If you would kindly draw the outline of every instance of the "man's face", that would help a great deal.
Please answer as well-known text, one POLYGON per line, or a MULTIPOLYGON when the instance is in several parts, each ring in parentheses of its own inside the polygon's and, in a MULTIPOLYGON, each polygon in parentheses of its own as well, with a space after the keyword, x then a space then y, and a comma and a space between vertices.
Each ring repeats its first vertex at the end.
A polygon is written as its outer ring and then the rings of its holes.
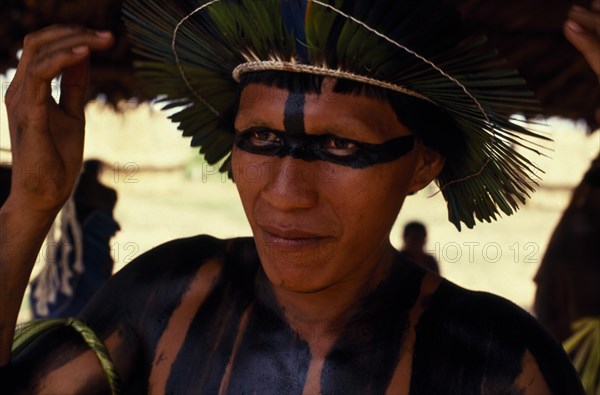
MULTIPOLYGON (((235 124, 237 138, 232 161, 234 177, 244 208, 252 229, 263 268, 273 285, 297 292, 313 292, 367 276, 374 271, 384 254, 390 252, 389 233, 407 193, 418 189, 416 171, 422 162, 422 146, 418 140, 399 158, 366 164, 358 159, 361 148, 351 141, 374 144, 375 153, 384 143, 411 134, 398 120, 390 105, 381 100, 332 92, 333 80, 325 80, 321 94, 303 94, 258 84, 250 84, 242 92, 235 124), (318 155, 306 154, 315 145, 319 146, 318 155)), ((370 154, 363 157, 377 157, 370 154)))

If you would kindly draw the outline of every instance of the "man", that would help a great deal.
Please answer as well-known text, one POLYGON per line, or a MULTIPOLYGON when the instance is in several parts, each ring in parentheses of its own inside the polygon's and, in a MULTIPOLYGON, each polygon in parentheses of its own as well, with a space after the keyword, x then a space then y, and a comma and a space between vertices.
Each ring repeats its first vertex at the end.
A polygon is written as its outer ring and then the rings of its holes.
MULTIPOLYGON (((502 139, 525 130, 508 123, 501 105, 495 106, 476 86, 510 86, 514 80, 478 79, 460 81, 420 54, 425 53, 453 70, 484 67, 472 58, 455 62, 470 45, 455 45, 460 36, 457 14, 438 1, 350 1, 331 4, 318 1, 213 1, 183 5, 133 1, 125 8, 132 41, 149 60, 144 69, 152 87, 183 108, 173 117, 213 163, 232 152, 223 165, 234 177, 254 238, 221 240, 205 236, 173 241, 147 253, 111 279, 73 325, 98 357, 74 330, 65 327, 42 334, 13 358, 2 383, 16 393, 117 393, 117 379, 125 393, 214 394, 466 394, 470 393, 579 394, 580 384, 562 349, 526 313, 499 297, 466 291, 400 258, 389 242, 389 233, 405 197, 438 178, 455 224, 474 225, 474 218, 491 219, 499 209, 510 213, 526 184, 528 170, 502 139), (497 147, 493 156, 479 154, 485 148, 497 147)), ((74 176, 65 170, 70 163, 80 163, 83 140, 83 107, 81 103, 88 52, 109 47, 111 35, 69 27, 52 27, 28 37, 8 98, 15 169, 42 164, 58 171, 50 177, 14 177, 11 195, 1 211, 2 241, 28 248, 2 254, 3 299, 2 322, 2 365, 6 365, 18 305, 37 249, 52 219, 72 187, 74 176), (61 103, 49 101, 49 81, 63 72, 61 103)))
POLYGON ((405 225, 403 232, 403 246, 400 254, 407 259, 418 264, 439 275, 440 274, 439 265, 434 256, 425 252, 424 248, 426 244, 427 236, 427 231, 425 225, 417 221, 412 221, 405 225))

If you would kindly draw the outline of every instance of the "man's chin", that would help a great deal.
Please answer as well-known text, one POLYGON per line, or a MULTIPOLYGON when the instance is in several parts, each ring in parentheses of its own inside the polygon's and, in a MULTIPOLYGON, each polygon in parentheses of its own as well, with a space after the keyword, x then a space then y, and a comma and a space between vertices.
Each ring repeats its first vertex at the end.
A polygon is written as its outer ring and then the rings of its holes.
POLYGON ((324 283, 322 279, 315 279, 312 282, 311 279, 305 279, 285 278, 281 278, 277 277, 279 278, 275 278, 273 284, 278 288, 285 291, 293 293, 302 294, 315 294, 324 290, 330 287, 330 284, 324 283))
POLYGON ((290 259, 288 255, 285 259, 281 259, 273 258, 262 264, 264 272, 271 283, 275 286, 291 292, 306 293, 312 293, 317 292, 327 287, 324 281, 325 277, 324 273, 326 264, 323 260, 317 261, 314 259, 302 259, 302 256, 296 256, 295 259, 290 259))

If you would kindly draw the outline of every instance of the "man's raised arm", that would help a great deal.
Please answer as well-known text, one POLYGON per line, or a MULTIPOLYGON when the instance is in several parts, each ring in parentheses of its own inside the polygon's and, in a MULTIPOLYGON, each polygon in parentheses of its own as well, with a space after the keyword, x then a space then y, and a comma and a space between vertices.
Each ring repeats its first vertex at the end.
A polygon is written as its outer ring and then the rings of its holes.
POLYGON ((29 35, 25 38, 22 56, 15 75, 6 95, 12 154, 12 178, 10 195, 0 210, 0 367, 8 365, 14 329, 20 306, 38 251, 56 215, 71 193, 81 166, 83 151, 85 122, 84 115, 84 98, 88 77, 88 58, 91 51, 107 49, 113 42, 112 34, 71 26, 53 26, 29 35), (57 104, 51 95, 51 80, 62 74, 60 100, 57 104))

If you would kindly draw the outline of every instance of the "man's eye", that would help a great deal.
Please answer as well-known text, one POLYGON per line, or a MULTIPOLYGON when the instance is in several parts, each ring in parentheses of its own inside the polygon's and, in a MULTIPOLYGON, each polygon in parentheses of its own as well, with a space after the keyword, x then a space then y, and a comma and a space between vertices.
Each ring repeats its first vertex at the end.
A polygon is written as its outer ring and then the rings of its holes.
POLYGON ((348 156, 352 155, 356 153, 358 149, 358 145, 355 143, 341 138, 331 137, 324 142, 322 146, 324 150, 333 155, 338 156, 348 156))
POLYGON ((250 133, 249 140, 251 144, 258 147, 269 146, 280 143, 280 139, 275 133, 268 131, 254 131, 250 133))

